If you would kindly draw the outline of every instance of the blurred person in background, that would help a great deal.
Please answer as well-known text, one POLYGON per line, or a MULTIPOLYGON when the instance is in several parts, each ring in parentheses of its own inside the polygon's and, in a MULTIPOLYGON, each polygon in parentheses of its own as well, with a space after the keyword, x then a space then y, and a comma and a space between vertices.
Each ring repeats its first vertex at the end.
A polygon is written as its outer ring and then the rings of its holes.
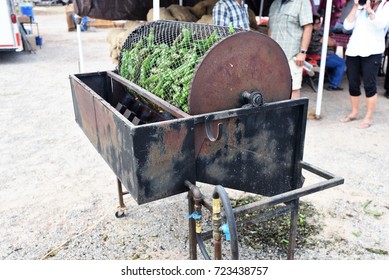
POLYGON ((320 16, 319 12, 318 14, 317 8, 315 4, 315 0, 310 0, 311 5, 312 9, 312 13, 313 15, 317 15, 320 16))
POLYGON ((302 81, 302 71, 310 41, 312 32, 312 8, 310 0, 274 0, 270 7, 269 13, 268 34, 271 38, 277 42, 283 50, 288 60, 292 78, 292 98, 299 98, 302 81))
POLYGON ((361 93, 361 79, 363 82, 366 99, 366 112, 364 117, 358 128, 367 128, 371 126, 373 122, 373 114, 375 110, 377 102, 377 90, 376 79, 381 63, 382 55, 385 50, 385 35, 389 27, 389 0, 378 1, 372 0, 368 0, 364 3, 359 0, 354 0, 354 5, 344 22, 344 29, 353 31, 347 47, 346 53, 347 75, 349 83, 349 90, 351 105, 351 113, 340 120, 344 123, 358 119, 359 115, 359 105, 361 93))
MULTIPOLYGON (((330 20, 330 31, 333 31, 333 29, 340 18, 342 13, 342 8, 343 6, 346 2, 346 0, 333 0, 332 2, 330 20)), ((325 20, 325 15, 327 3, 327 0, 320 0, 320 2, 319 6, 317 10, 319 14, 323 17, 323 23, 325 20)))
POLYGON ((215 5, 212 13, 213 19, 213 23, 216 25, 229 27, 230 25, 234 28, 239 28, 248 30, 250 29, 249 22, 248 7, 244 0, 219 0, 215 5))
POLYGON ((385 82, 384 87, 386 91, 384 95, 385 97, 389 99, 389 31, 386 36, 386 47, 385 54, 387 57, 386 62, 387 60, 387 65, 385 77, 385 82))
MULTIPOLYGON (((327 73, 329 80, 329 84, 326 89, 330 91, 343 90, 343 88, 339 87, 342 81, 346 66, 345 60, 338 56, 335 52, 337 46, 336 42, 333 38, 329 37, 328 40, 328 44, 326 62, 326 69, 330 69, 327 73)), ((320 15, 313 15, 313 28, 312 35, 309 47, 307 52, 308 58, 312 55, 320 58, 322 50, 323 40, 323 32, 320 15)))
POLYGON ((341 10, 341 14, 337 21, 333 27, 331 31, 334 33, 338 33, 351 34, 352 32, 351 30, 347 31, 343 28, 343 24, 346 17, 347 17, 351 10, 354 5, 354 0, 347 0, 347 2, 343 5, 341 10))

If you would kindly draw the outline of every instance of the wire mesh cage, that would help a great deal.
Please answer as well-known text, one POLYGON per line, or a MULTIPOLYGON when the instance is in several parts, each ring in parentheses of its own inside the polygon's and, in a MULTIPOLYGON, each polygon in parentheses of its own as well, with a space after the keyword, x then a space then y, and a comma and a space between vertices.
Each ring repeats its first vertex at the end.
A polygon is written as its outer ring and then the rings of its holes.
POLYGON ((242 30, 230 27, 171 21, 155 21, 141 26, 132 32, 123 44, 119 58, 119 62, 118 66, 120 75, 147 90, 185 112, 189 112, 188 103, 188 98, 191 82, 197 66, 209 49, 219 41, 229 36, 242 30))

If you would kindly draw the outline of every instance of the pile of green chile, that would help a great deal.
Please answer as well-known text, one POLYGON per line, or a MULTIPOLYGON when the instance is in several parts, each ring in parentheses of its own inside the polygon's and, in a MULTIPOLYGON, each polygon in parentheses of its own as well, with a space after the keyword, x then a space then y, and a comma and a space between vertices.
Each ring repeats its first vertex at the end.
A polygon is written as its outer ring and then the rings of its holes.
POLYGON ((121 62, 120 75, 125 78, 158 96, 172 105, 188 113, 188 97, 191 81, 197 64, 206 52, 216 41, 221 40, 216 30, 205 39, 196 39, 197 36, 190 29, 182 29, 181 33, 174 41, 171 46, 165 43, 156 44, 154 38, 154 30, 151 29, 149 35, 141 39, 133 45, 132 49, 123 51, 121 55, 121 62))

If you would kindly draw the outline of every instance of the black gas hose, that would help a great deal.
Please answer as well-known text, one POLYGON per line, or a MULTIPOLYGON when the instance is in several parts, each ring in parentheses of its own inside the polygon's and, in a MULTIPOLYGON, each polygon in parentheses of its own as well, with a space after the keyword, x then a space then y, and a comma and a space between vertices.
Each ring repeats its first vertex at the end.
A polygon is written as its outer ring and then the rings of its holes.
POLYGON ((227 220, 227 222, 230 234, 230 238, 231 252, 232 260, 238 260, 239 258, 238 241, 238 237, 236 224, 235 219, 231 205, 231 203, 227 193, 223 187, 221 185, 217 185, 215 188, 214 193, 218 194, 222 202, 224 210, 224 214, 227 220))

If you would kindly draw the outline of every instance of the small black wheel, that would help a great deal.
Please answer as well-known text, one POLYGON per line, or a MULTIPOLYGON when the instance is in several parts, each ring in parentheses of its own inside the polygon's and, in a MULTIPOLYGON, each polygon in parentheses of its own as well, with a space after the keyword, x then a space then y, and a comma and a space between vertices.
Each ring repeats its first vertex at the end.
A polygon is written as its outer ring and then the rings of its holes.
POLYGON ((122 218, 126 216, 127 214, 127 213, 126 209, 119 209, 119 210, 115 212, 115 217, 118 218, 122 218))

